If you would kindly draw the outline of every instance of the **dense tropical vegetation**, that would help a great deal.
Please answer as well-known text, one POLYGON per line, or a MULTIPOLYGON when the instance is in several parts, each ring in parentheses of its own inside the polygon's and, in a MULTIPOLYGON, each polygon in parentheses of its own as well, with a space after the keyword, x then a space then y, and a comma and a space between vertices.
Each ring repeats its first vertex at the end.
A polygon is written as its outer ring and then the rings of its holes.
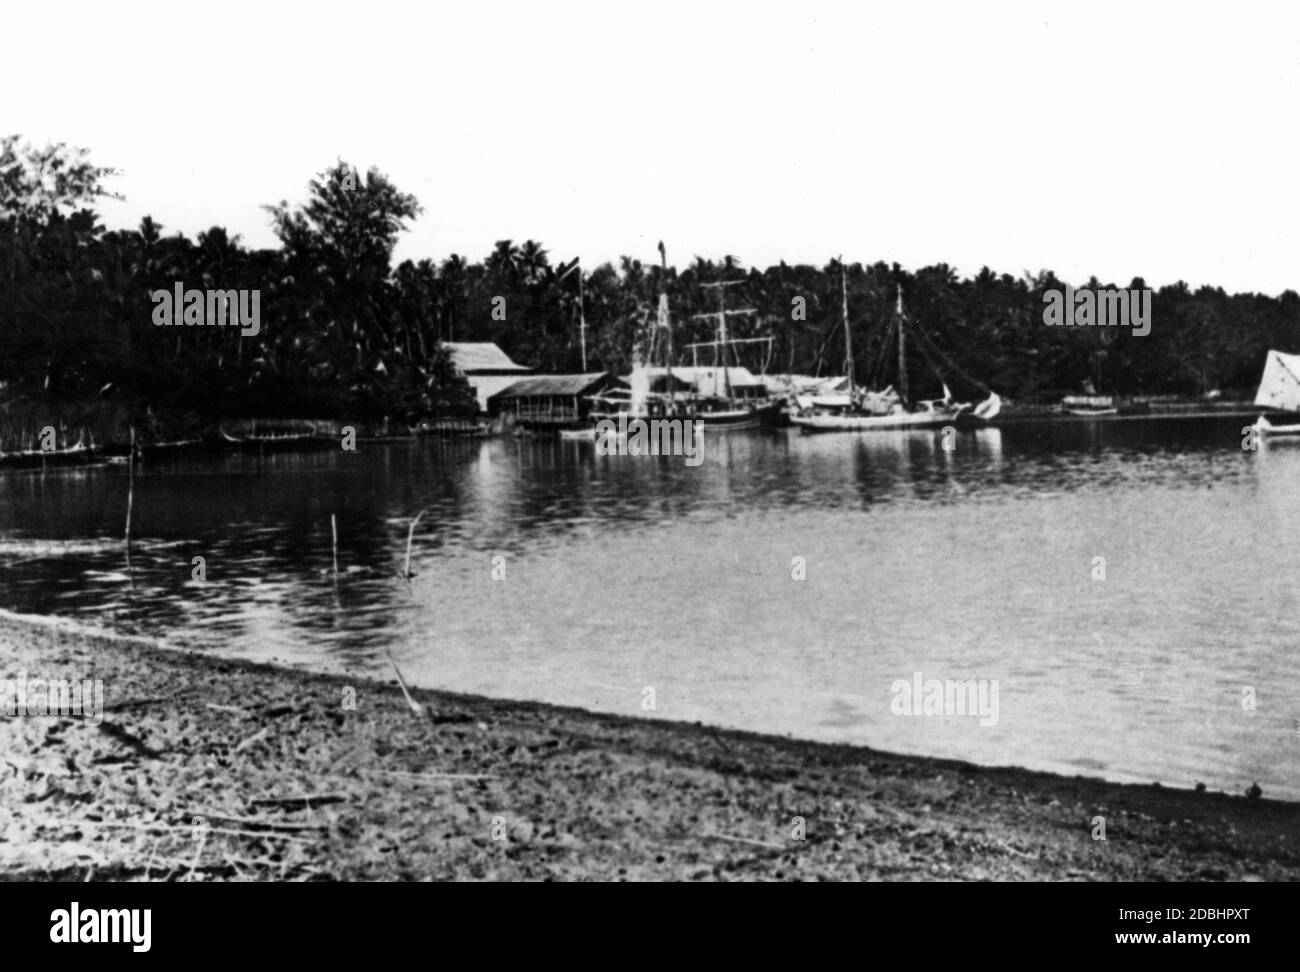
MULTIPOLYGON (((265 207, 281 246, 251 250, 220 226, 187 239, 147 217, 132 231, 107 231, 95 210, 115 172, 89 163, 86 151, 58 145, 39 150, 11 136, 0 141, 0 405, 8 414, 113 415, 117 427, 147 415, 156 426, 247 415, 408 420, 462 412, 472 404, 449 361, 445 341, 495 341, 518 362, 549 372, 576 372, 582 367, 579 339, 579 282, 587 331, 588 370, 626 371, 636 341, 643 340, 661 287, 669 291, 677 348, 712 337, 716 293, 700 285, 721 280, 743 281, 726 292, 729 305, 756 311, 732 323, 735 336, 772 336, 770 353, 753 344, 743 363, 773 371, 833 374, 843 370, 839 263, 745 269, 734 256, 716 262, 698 257, 681 270, 628 258, 588 268, 553 260, 539 242, 502 240, 480 263, 455 254, 442 261, 392 262, 397 237, 422 208, 375 169, 362 176, 342 161, 310 181, 306 202, 265 207), (256 338, 229 328, 156 328, 150 294, 179 282, 188 288, 260 290, 262 323, 256 338)), ((985 270, 965 280, 944 264, 909 272, 895 265, 851 263, 845 268, 859 377, 893 367, 884 339, 897 292, 929 341, 917 346, 948 357, 947 376, 955 392, 972 395, 985 384, 1012 398, 1055 395, 1091 386, 1104 393, 1195 393, 1252 386, 1269 346, 1300 351, 1300 297, 1290 290, 1275 298, 1176 284, 1154 292, 1151 334, 1138 338, 1126 328, 1057 328, 1043 326, 1043 293, 1066 286, 1050 272, 1014 276, 985 270)), ((1110 287, 1094 279, 1076 286, 1110 287)))

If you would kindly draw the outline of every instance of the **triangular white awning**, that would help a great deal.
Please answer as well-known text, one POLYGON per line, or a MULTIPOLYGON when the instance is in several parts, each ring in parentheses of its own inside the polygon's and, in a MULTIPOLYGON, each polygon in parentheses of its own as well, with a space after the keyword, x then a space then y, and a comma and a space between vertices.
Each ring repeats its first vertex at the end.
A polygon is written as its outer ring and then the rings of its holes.
POLYGON ((1300 355, 1283 353, 1270 349, 1262 378, 1254 400, 1254 404, 1287 411, 1300 411, 1300 355))

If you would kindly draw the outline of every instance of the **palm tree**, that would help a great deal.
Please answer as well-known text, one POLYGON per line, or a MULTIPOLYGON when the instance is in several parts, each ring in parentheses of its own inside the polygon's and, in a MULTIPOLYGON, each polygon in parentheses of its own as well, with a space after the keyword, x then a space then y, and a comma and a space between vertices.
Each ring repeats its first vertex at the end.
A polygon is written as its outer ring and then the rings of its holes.
POLYGON ((548 265, 548 252, 538 243, 530 239, 525 241, 519 249, 517 257, 517 266, 527 284, 531 286, 535 285, 541 280, 548 265))
POLYGON ((444 260, 439 271, 437 293, 438 341, 455 341, 456 325, 460 318, 461 311, 468 299, 469 281, 468 263, 462 255, 454 254, 444 260))
POLYGON ((512 240, 506 239, 496 242, 494 249, 486 262, 488 271, 502 276, 509 280, 513 280, 518 275, 520 266, 520 249, 514 245, 512 240))

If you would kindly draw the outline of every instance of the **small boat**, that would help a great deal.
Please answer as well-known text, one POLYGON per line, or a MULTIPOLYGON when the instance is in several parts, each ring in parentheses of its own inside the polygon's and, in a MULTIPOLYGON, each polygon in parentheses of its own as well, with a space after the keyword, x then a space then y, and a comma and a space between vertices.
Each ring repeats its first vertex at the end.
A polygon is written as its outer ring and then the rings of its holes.
POLYGON ((1061 401, 1061 412, 1082 418, 1092 418, 1108 416, 1151 415, 1151 402, 1140 402, 1140 400, 1115 398, 1115 395, 1066 395, 1061 401))
POLYGON ((8 452, 0 451, 0 466, 15 467, 36 467, 47 465, 77 464, 92 461, 100 450, 93 446, 86 446, 82 437, 75 445, 57 449, 45 450, 37 449, 8 452))
POLYGON ((479 419, 438 419, 420 422, 417 426, 410 427, 413 434, 419 437, 482 438, 495 434, 492 423, 479 419))
POLYGON ((1071 395, 1063 398, 1060 407, 1064 413, 1078 417, 1098 417, 1119 415, 1119 409, 1113 396, 1089 395, 1071 395))
POLYGON ((1265 416, 1260 415, 1251 427, 1261 436, 1276 437, 1300 436, 1300 423, 1278 425, 1271 423, 1265 416))
POLYGON ((1083 396, 1067 396, 1062 400, 1061 409, 1067 414, 1079 417, 1129 416, 1151 414, 1151 405, 1148 401, 1121 400, 1111 396, 1087 395, 1083 396))
POLYGON ((308 430, 300 431, 260 433, 252 432, 238 436, 230 434, 220 424, 217 429, 221 439, 228 444, 242 447, 260 445, 287 445, 327 440, 335 438, 331 436, 323 436, 317 432, 314 424, 308 423, 308 430))
POLYGON ((595 426, 589 426, 587 427, 568 429, 563 429, 559 430, 559 439, 566 441, 589 441, 593 442, 597 439, 595 426))
POLYGON ((226 432, 223 428, 219 428, 220 433, 223 440, 229 443, 242 445, 257 444, 302 442, 319 438, 315 433, 292 433, 257 435, 251 435, 236 437, 226 432))
POLYGON ((1120 410, 1114 406, 1109 408, 1081 409, 1074 409, 1070 408, 1064 409, 1068 414, 1081 417, 1093 417, 1118 415, 1120 410))
POLYGON ((187 439, 143 444, 138 447, 143 455, 150 456, 163 455, 201 446, 205 443, 202 438, 191 438, 187 439))
MULTIPOLYGON (((1278 411, 1290 413, 1300 420, 1300 355, 1270 350, 1267 356, 1264 371, 1253 403, 1278 411)), ((1262 438, 1300 436, 1300 423, 1273 424, 1262 413, 1251 428, 1262 438)))

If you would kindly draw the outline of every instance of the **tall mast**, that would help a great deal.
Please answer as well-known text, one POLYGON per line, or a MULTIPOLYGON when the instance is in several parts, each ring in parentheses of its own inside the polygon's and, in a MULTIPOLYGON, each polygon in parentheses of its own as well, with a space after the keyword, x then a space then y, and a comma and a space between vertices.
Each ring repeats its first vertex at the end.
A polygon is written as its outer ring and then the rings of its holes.
POLYGON ((902 307, 901 290, 901 285, 896 284, 897 292, 896 310, 898 331, 898 381, 900 398, 905 405, 910 402, 906 366, 906 351, 905 320, 902 307))
POLYGON ((587 359, 585 339, 585 329, 586 331, 583 291, 583 277, 581 268, 579 265, 578 272, 579 307, 580 313, 580 337, 582 364, 582 369, 583 373, 587 373, 587 359))
POLYGON ((661 258, 661 281, 658 314, 658 328, 662 330, 665 344, 665 387, 669 403, 674 402, 674 393, 671 366, 673 355, 671 326, 666 288, 667 283, 666 251, 662 240, 658 245, 661 258))
POLYGON ((727 347, 729 343, 727 337, 726 322, 728 315, 752 314, 757 312, 752 308, 728 311, 725 307, 724 287, 746 283, 745 279, 710 283, 700 285, 706 288, 717 288, 719 295, 719 308, 717 312, 693 315, 697 318, 717 317, 718 337, 714 344, 721 356, 725 396, 731 398, 731 388, 726 360, 727 347))
POLYGON ((583 275, 579 258, 575 258, 574 263, 558 277, 557 283, 562 281, 576 269, 578 273, 578 285, 580 328, 580 341, 582 361, 582 369, 585 374, 587 367, 587 360, 585 338, 586 327, 583 288, 583 275))
POLYGON ((846 373, 848 380, 849 395, 851 400, 855 390, 855 384, 854 363, 847 302, 847 294, 846 273, 842 255, 839 259, 841 266, 842 304, 842 322, 845 334, 846 350, 846 373))
POLYGON ((718 287, 719 303, 718 325, 719 335, 719 348, 722 361, 724 397, 731 398, 731 390, 727 360, 726 314, 725 303, 725 287, 718 287))

